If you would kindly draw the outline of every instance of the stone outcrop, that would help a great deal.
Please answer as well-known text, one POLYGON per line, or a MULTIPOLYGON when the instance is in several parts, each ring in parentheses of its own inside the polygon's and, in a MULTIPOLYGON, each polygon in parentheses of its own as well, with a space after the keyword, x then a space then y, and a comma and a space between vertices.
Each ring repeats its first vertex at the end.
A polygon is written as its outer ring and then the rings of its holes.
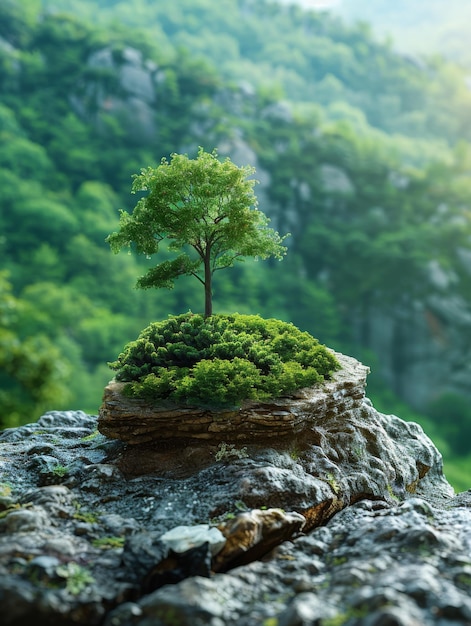
POLYGON ((74 626, 172 626, 295 626, 315 624, 439 626, 470 623, 471 537, 471 491, 456 496, 443 475, 441 455, 419 426, 377 412, 364 395, 366 368, 345 357, 343 371, 322 387, 323 401, 310 389, 289 400, 292 435, 218 443, 218 439, 166 438, 164 446, 149 442, 131 444, 108 438, 97 430, 99 420, 80 411, 50 412, 34 423, 0 433, 0 598, 3 626, 74 626))
POLYGON ((125 384, 113 381, 105 388, 98 424, 99 431, 111 438, 116 438, 131 444, 168 441, 176 439, 201 440, 214 443, 236 441, 240 443, 285 438, 302 432, 332 419, 346 417, 361 406, 365 393, 366 379, 369 369, 351 357, 336 353, 342 368, 333 374, 332 379, 314 387, 301 390, 294 396, 274 399, 267 402, 247 402, 238 410, 216 410, 177 406, 155 405, 139 399, 126 397, 121 393, 125 384))
POLYGON ((144 59, 139 51, 130 47, 117 51, 107 47, 93 52, 87 61, 89 76, 69 98, 73 110, 81 117, 94 124, 100 132, 105 132, 106 124, 103 118, 110 115, 118 118, 123 122, 128 121, 135 140, 147 141, 157 133, 155 109, 159 85, 163 80, 163 72, 152 62, 144 59))
MULTIPOLYGON (((441 396, 453 394, 459 398, 470 400, 471 361, 468 357, 471 344, 471 309, 469 299, 457 293, 456 287, 458 280, 456 272, 444 266, 436 259, 429 263, 424 279, 424 297, 418 300, 406 297, 399 298, 389 306, 371 306, 366 311, 362 308, 351 314, 350 322, 358 343, 364 345, 367 336, 367 347, 379 356, 377 367, 378 373, 391 389, 410 405, 421 411, 426 410, 441 396)), ((468 281, 471 276, 470 254, 458 248, 456 252, 459 271, 468 281)))

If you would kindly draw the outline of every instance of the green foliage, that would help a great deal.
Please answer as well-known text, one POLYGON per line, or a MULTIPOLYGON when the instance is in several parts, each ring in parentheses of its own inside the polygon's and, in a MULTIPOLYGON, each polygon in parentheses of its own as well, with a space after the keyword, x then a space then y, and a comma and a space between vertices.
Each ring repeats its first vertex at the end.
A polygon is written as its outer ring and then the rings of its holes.
POLYGON ((170 163, 164 157, 157 168, 149 167, 134 177, 132 192, 148 192, 147 196, 141 198, 131 214, 121 210, 120 230, 110 235, 107 239, 113 251, 117 252, 134 244, 137 252, 147 255, 157 254, 162 242, 169 242, 169 251, 177 252, 189 247, 190 253, 184 252, 171 261, 163 261, 138 280, 137 286, 142 288, 157 287, 172 288, 175 279, 182 275, 193 276, 203 284, 205 292, 205 316, 212 315, 212 276, 218 270, 227 268, 247 256, 266 258, 271 256, 280 259, 287 250, 281 244, 283 239, 277 233, 268 227, 268 218, 256 209, 257 201, 252 189, 256 181, 247 179, 255 170, 250 167, 237 167, 228 157, 222 162, 218 161, 216 150, 209 154, 199 147, 197 159, 190 159, 185 155, 173 154, 170 163))
POLYGON ((207 406, 236 406, 245 399, 260 399, 291 394, 297 389, 319 383, 339 367, 335 356, 308 333, 302 332, 293 325, 273 319, 266 320, 258 316, 236 315, 219 315, 206 318, 190 313, 170 318, 166 321, 153 323, 143 331, 137 340, 128 344, 116 362, 109 364, 117 372, 116 380, 129 382, 124 391, 131 396, 143 397, 152 401, 162 400, 207 406))
POLYGON ((20 336, 18 324, 25 306, 23 302, 14 297, 11 291, 11 286, 4 272, 0 272, 0 405, 1 409, 0 422, 3 426, 14 425, 23 412, 29 413, 28 418, 39 417, 42 411, 52 400, 63 401, 66 397, 64 374, 65 363, 61 361, 59 352, 44 334, 20 336))
MULTIPOLYGON (((464 127, 465 117, 450 115, 448 107, 453 102, 453 110, 471 97, 465 94, 464 73, 447 88, 442 84, 443 64, 438 58, 425 60, 397 54, 391 42, 381 43, 366 23, 346 24, 333 14, 303 10, 295 6, 288 7, 260 0, 247 5, 246 0, 219 0, 218 4, 204 0, 182 0, 172 9, 165 0, 141 0, 138 8, 117 0, 96 11, 93 0, 83 0, 79 3, 68 0, 43 0, 45 7, 60 7, 89 16, 105 25, 116 19, 128 26, 130 31, 148 25, 165 48, 169 45, 191 53, 190 58, 204 59, 216 65, 220 75, 234 82, 242 81, 280 92, 294 102, 317 102, 325 106, 345 102, 357 111, 361 111, 370 125, 388 132, 418 137, 436 137, 444 134, 455 140, 463 136, 469 137, 469 130, 464 127)), ((408 7, 399 12, 385 0, 373 3, 364 0, 358 12, 356 3, 349 9, 346 1, 338 9, 354 17, 356 23, 361 15, 388 24, 396 24, 396 34, 401 38, 406 32, 417 49, 424 39, 416 37, 415 20, 410 20, 411 11, 421 17, 421 33, 434 29, 439 32, 444 21, 449 22, 450 17, 437 0, 433 3, 434 21, 424 8, 408 7)), ((454 20, 459 16, 460 23, 453 26, 453 44, 448 39, 439 49, 449 52, 457 42, 461 52, 460 57, 469 59, 466 30, 462 26, 463 3, 453 0, 454 20)), ((189 81, 179 82, 177 71, 175 82, 180 95, 186 94, 189 81)))
POLYGON ((92 540, 92 545, 98 548, 106 550, 107 549, 119 549, 123 548, 125 541, 125 537, 111 536, 106 536, 108 537, 103 537, 92 540))
POLYGON ((429 406, 427 412, 434 424, 440 428, 441 435, 445 438, 454 451, 460 455, 466 456, 469 451, 469 444, 471 436, 471 407, 468 398, 460 394, 449 392, 443 394, 432 402, 429 406))
POLYGON ((59 464, 57 464, 57 465, 53 467, 52 472, 57 476, 61 478, 67 475, 69 471, 69 467, 59 464))
POLYGON ((74 503, 75 513, 73 514, 73 518, 84 522, 88 524, 95 524, 98 520, 100 514, 97 512, 83 511, 80 503, 75 501, 74 503))
POLYGON ((444 473, 448 481, 453 487, 457 493, 469 490, 471 471, 471 455, 467 454, 466 456, 459 456, 452 454, 447 454, 444 460, 444 473))
POLYGON ((73 595, 78 595, 88 586, 96 582, 90 571, 86 568, 73 561, 68 562, 68 563, 61 565, 56 568, 56 572, 59 577, 65 580, 66 591, 73 595))

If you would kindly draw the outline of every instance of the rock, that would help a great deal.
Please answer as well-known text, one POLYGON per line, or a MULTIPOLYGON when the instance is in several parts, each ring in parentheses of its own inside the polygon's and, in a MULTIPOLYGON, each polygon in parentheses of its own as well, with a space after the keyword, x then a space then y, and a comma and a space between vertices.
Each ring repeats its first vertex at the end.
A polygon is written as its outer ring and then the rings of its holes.
POLYGON ((4 626, 57 624, 61 626, 149 626, 153 625, 286 626, 321 623, 379 626, 388 624, 448 626, 471 623, 471 491, 455 496, 443 475, 441 455, 419 426, 377 412, 363 394, 367 368, 345 358, 344 378, 326 382, 323 402, 308 389, 291 400, 289 417, 294 429, 290 435, 238 441, 234 436, 232 445, 218 446, 218 440, 178 439, 164 444, 111 442, 102 434, 96 435, 97 418, 78 412, 51 412, 34 424, 1 432, 2 481, 11 487, 0 502, 0 601, 4 626), (70 470, 66 481, 40 486, 41 470, 55 459, 70 470))
POLYGON ((57 582, 59 578, 57 572, 57 568, 61 566, 61 562, 57 557, 49 556, 40 556, 34 558, 28 563, 27 570, 27 576, 36 580, 49 584, 53 584, 57 582))
POLYGON ((314 387, 298 391, 295 397, 278 398, 265 402, 245 402, 239 410, 214 410, 177 406, 167 407, 151 404, 140 399, 123 397, 122 390, 126 383, 111 382, 105 389, 98 425, 100 432, 108 437, 120 439, 128 443, 163 442, 176 439, 195 440, 217 443, 226 441, 249 442, 290 437, 332 418, 346 415, 360 406, 365 394, 364 390, 369 369, 354 359, 337 353, 342 369, 332 375, 332 379, 314 387))
POLYGON ((265 555, 275 546, 296 536, 305 527, 305 518, 297 513, 286 513, 279 509, 273 509, 265 510, 256 509, 239 514, 231 521, 220 526, 221 534, 225 539, 213 562, 213 570, 218 571, 223 571, 260 558, 265 555))
MULTIPOLYGON (((222 596, 212 581, 198 576, 184 581, 176 588, 164 588, 146 597, 143 602, 138 605, 129 605, 112 612, 103 626, 128 626, 139 623, 144 626, 174 624, 181 626, 224 626, 227 622, 221 619, 228 610, 224 607, 228 600, 227 593, 222 596)), ((228 598, 234 604, 236 600, 228 598)))
POLYGON ((42 529, 50 525, 50 518, 40 509, 32 509, 25 509, 13 510, 7 513, 3 519, 0 519, 0 531, 7 534, 26 533, 31 533, 42 529))
POLYGON ((336 612, 334 608, 325 603, 318 595, 312 592, 305 592, 297 595, 290 604, 289 608, 280 616, 277 626, 303 626, 309 624, 314 623, 320 619, 328 621, 336 616, 336 612))
POLYGON ((186 551, 178 553, 169 550, 168 556, 160 562, 155 564, 142 583, 142 588, 145 593, 158 589, 167 585, 173 585, 189 578, 200 576, 209 578, 211 574, 211 551, 208 543, 206 542, 186 551))
POLYGON ((144 581, 149 575, 153 568, 165 560, 169 552, 169 548, 161 539, 162 533, 154 531, 149 531, 140 529, 128 537, 125 543, 122 558, 122 563, 127 570, 122 576, 127 580, 138 585, 144 583, 144 581))
POLYGON ((219 553, 224 546, 226 542, 225 536, 217 528, 206 525, 195 525, 191 526, 179 526, 172 529, 159 538, 171 551, 178 553, 186 552, 191 549, 207 543, 213 556, 219 553))
POLYGON ((157 89, 160 78, 158 68, 155 64, 144 60, 138 50, 128 47, 121 51, 106 48, 93 52, 88 59, 89 75, 70 96, 70 102, 75 112, 95 125, 101 132, 105 132, 106 125, 102 118, 112 115, 129 121, 134 138, 145 141, 156 134, 155 104, 157 97, 157 89), (116 79, 116 88, 110 89, 110 75, 116 79))
POLYGON ((353 193, 355 189, 353 184, 347 173, 341 168, 328 164, 322 164, 320 168, 320 175, 322 184, 324 189, 329 192, 333 192, 339 194, 344 194, 348 195, 353 193))
MULTIPOLYGON (((431 280, 426 289, 432 294, 421 302, 412 300, 398 301, 391 307, 371 307, 367 314, 362 310, 351 314, 352 331, 361 344, 360 338, 367 328, 369 348, 378 356, 377 373, 399 397, 418 410, 423 411, 441 396, 452 393, 469 401, 471 395, 469 382, 471 378, 471 366, 468 356, 471 334, 471 309, 469 301, 458 295, 452 281, 449 288, 432 284, 431 280)), ((443 415, 443 419, 449 419, 449 415, 443 415)))

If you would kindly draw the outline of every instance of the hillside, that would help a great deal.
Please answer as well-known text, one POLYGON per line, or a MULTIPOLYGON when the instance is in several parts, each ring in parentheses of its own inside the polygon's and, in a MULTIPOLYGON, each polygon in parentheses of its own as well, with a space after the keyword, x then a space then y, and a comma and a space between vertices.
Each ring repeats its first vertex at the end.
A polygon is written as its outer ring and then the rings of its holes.
MULTIPOLYGON (((468 126, 449 112, 465 107, 469 113, 471 96, 454 68, 448 67, 437 59, 426 65, 418 59, 405 58, 395 53, 391 45, 379 43, 379 39, 366 24, 348 26, 333 13, 304 11, 295 5, 280 5, 268 0, 220 0, 216 8, 211 0, 182 0, 170 7, 163 1, 135 0, 132 4, 118 0, 103 0, 98 13, 92 0, 42 0, 43 7, 51 11, 66 10, 105 25, 112 23, 120 32, 126 26, 143 31, 143 36, 169 52, 175 46, 190 50, 193 56, 202 55, 215 66, 224 80, 240 80, 268 89, 278 89, 277 95, 295 102, 317 102, 328 107, 337 102, 347 103, 350 107, 339 114, 355 119, 365 116, 368 123, 389 133, 399 133, 408 137, 446 138, 453 141, 471 135, 468 126)), ((379 5, 376 15, 383 15, 379 5)))
POLYGON ((151 321, 202 307, 198 286, 185 281, 170 292, 135 291, 132 286, 152 261, 132 255, 112 255, 104 238, 117 227, 118 208, 132 208, 131 175, 175 151, 195 155, 198 145, 257 168, 259 205, 280 232, 291 232, 288 258, 280 265, 247 263, 218 278, 214 292, 215 312, 255 313, 291 321, 331 346, 365 360, 374 370, 369 389, 392 410, 398 397, 435 420, 438 434, 465 456, 464 433, 471 431, 468 352, 471 341, 470 127, 471 97, 460 69, 440 60, 413 62, 379 41, 367 26, 348 26, 336 17, 257 0, 185 0, 170 6, 162 0, 101 1, 99 12, 90 0, 45 0, 30 4, 9 0, 0 6, 0 152, 2 283, 0 382, 3 424, 27 422, 47 408, 76 408, 95 411, 111 373, 106 364, 151 321), (441 419, 442 406, 456 415, 453 424, 441 419))
POLYGON ((467 68, 471 68, 471 55, 469 51, 469 24, 471 20, 471 5, 460 0, 451 0, 445 3, 440 0, 402 0, 392 3, 387 0, 357 0, 353 3, 344 0, 335 4, 331 10, 351 21, 363 20, 373 25, 375 32, 384 36, 391 36, 396 47, 403 52, 429 54, 438 54, 464 64, 467 68))

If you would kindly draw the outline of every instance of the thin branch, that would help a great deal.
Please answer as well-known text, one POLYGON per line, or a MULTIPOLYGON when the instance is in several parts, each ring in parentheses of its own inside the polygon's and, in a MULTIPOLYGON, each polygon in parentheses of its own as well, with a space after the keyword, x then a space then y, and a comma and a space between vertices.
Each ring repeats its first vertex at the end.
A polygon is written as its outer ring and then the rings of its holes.
POLYGON ((191 272, 190 275, 195 277, 202 285, 205 285, 205 281, 195 272, 191 272))
POLYGON ((204 251, 200 243, 199 242, 195 242, 190 244, 196 251, 201 258, 204 259, 205 252, 204 251))
POLYGON ((226 214, 222 214, 224 215, 219 216, 214 219, 214 224, 217 224, 224 220, 224 219, 228 217, 226 214))

